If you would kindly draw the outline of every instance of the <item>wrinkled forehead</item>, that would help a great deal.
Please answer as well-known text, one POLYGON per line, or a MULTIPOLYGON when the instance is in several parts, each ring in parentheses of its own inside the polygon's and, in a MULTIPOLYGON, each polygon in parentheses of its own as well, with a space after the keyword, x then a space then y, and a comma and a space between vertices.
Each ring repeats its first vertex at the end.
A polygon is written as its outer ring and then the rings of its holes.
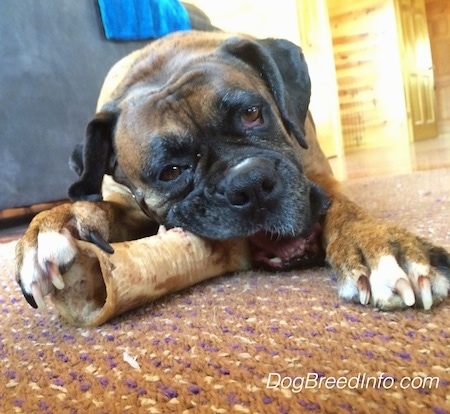
POLYGON ((143 121, 151 117, 155 127, 168 123, 167 117, 173 116, 178 117, 184 114, 195 117, 204 116, 213 109, 217 109, 233 100, 245 99, 246 96, 257 95, 264 96, 267 100, 270 94, 259 74, 240 62, 231 62, 216 60, 206 60, 190 66, 183 67, 174 73, 168 74, 165 83, 152 83, 151 75, 146 82, 142 82, 131 88, 121 104, 121 116, 130 119, 132 123, 143 121))

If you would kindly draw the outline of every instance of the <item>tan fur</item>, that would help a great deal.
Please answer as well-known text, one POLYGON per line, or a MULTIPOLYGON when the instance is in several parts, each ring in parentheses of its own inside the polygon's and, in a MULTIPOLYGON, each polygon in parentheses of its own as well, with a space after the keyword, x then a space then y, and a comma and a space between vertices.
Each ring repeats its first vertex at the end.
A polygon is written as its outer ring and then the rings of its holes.
MULTIPOLYGON (((442 287, 432 292, 436 301, 447 295, 445 278, 430 267, 428 243, 401 229, 391 227, 373 218, 343 194, 340 185, 333 176, 331 168, 318 142, 312 118, 308 115, 305 127, 308 150, 300 149, 298 153, 307 177, 321 186, 331 196, 332 204, 324 220, 323 240, 327 259, 338 275, 341 296, 384 308, 404 307, 403 301, 409 301, 413 290, 418 304, 430 307, 428 292, 422 293, 418 277, 413 269, 429 269, 428 273, 419 276, 433 280, 438 277, 440 282, 433 285, 442 287), (378 298, 370 295, 370 287, 378 282, 370 276, 376 274, 382 263, 389 262, 382 258, 395 256, 402 269, 401 279, 405 279, 411 286, 406 286, 395 277, 392 281, 392 294, 378 298), (422 265, 413 267, 415 262, 422 265)), ((137 205, 128 189, 105 176, 103 188, 104 202, 67 204, 43 213, 32 222, 27 232, 18 245, 17 255, 20 279, 20 269, 24 253, 37 244, 37 234, 47 229, 59 231, 70 221, 81 227, 97 228, 105 239, 112 241, 127 240, 145 235, 148 231, 147 226, 148 220, 137 205)), ((113 66, 106 78, 100 93, 96 111, 107 109, 112 100, 121 101, 126 111, 132 110, 131 100, 144 93, 146 85, 141 83, 143 74, 158 67, 158 60, 170 58, 173 44, 168 43, 163 48, 155 42, 144 48, 129 55, 113 66)), ((141 147, 129 138, 129 128, 144 128, 158 119, 143 119, 143 115, 133 114, 134 123, 118 125, 116 132, 120 137, 117 145, 123 146, 121 164, 129 166, 139 176, 141 147)), ((173 42, 182 42, 185 53, 201 55, 220 45, 228 35, 215 33, 206 38, 202 35, 193 34, 189 37, 175 37, 173 42)), ((201 104, 207 105, 209 91, 199 91, 197 105, 203 115, 208 109, 201 104)), ((146 202, 154 207, 165 202, 155 196, 146 202)), ((237 81, 244 82, 237 73, 229 76, 235 76, 237 81)), ((262 82, 256 76, 251 82, 262 82)), ((176 62, 184 60, 181 55, 176 62)))

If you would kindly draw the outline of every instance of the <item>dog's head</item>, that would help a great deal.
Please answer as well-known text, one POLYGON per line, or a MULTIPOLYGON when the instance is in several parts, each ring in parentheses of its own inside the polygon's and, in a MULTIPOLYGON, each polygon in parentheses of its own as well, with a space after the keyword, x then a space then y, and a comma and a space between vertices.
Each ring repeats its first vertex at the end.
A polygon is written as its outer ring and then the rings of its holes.
POLYGON ((216 35, 187 32, 166 37, 151 44, 148 53, 134 65, 112 98, 88 125, 84 146, 74 155, 81 179, 68 190, 72 199, 100 200, 102 177, 107 174, 128 187, 143 210, 149 216, 167 227, 181 227, 193 233, 213 239, 249 237, 258 250, 261 261, 280 268, 279 257, 286 263, 293 261, 288 250, 298 249, 317 233, 317 223, 328 207, 329 200, 320 188, 308 180, 302 172, 300 148, 306 148, 304 125, 310 97, 310 83, 306 64, 300 49, 288 41, 271 39, 259 41, 237 37, 223 39, 216 35))

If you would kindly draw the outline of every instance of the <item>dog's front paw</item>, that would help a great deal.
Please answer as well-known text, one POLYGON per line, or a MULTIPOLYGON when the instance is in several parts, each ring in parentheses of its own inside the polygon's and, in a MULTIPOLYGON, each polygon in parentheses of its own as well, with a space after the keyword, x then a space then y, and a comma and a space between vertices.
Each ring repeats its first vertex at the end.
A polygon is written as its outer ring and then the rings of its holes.
POLYGON ((366 305, 370 304, 378 308, 388 310, 416 305, 427 309, 447 296, 450 288, 450 254, 444 249, 433 245, 426 240, 416 236, 401 228, 386 225, 360 211, 355 211, 355 216, 340 223, 340 231, 334 233, 327 246, 327 259, 338 275, 338 289, 340 297, 366 305))
POLYGON ((71 265, 77 254, 75 239, 79 239, 93 242, 106 251, 112 252, 112 248, 107 242, 109 233, 106 215, 96 204, 89 202, 78 202, 73 204, 63 204, 46 211, 40 213, 33 219, 23 237, 18 242, 16 248, 16 278, 28 303, 35 308, 46 308, 44 297, 57 289, 64 289, 64 280, 62 276, 71 265))

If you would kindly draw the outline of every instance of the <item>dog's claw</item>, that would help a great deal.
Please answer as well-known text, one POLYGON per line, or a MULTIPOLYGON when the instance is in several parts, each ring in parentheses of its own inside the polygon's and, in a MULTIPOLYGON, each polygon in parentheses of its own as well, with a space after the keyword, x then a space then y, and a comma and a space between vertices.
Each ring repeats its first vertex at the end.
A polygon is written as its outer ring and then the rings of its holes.
POLYGON ((101 249, 107 253, 112 254, 114 253, 114 250, 112 246, 106 241, 103 238, 97 231, 93 230, 89 231, 89 241, 93 243, 101 249))
POLYGON ((428 277, 420 276, 418 279, 418 286, 419 286, 422 303, 425 310, 429 310, 433 304, 433 300, 431 287, 430 280, 428 277))
POLYGON ((414 305, 415 301, 415 297, 414 292, 410 284, 406 279, 401 278, 396 282, 395 286, 395 290, 402 299, 403 301, 406 306, 410 306, 414 305))
POLYGON ((33 299, 34 300, 37 307, 41 310, 47 310, 47 306, 46 305, 40 288, 37 282, 33 282, 31 288, 33 299))
POLYGON ((64 289, 65 285, 64 281, 61 275, 58 267, 55 263, 47 261, 46 264, 46 270, 47 274, 49 277, 51 282, 56 289, 60 290, 64 289))
POLYGON ((27 292, 25 290, 22 284, 20 282, 19 285, 25 298, 28 303, 32 308, 37 309, 38 307, 38 306, 33 296, 27 292))
POLYGON ((362 305, 366 305, 369 303, 370 299, 370 283, 368 277, 364 275, 361 275, 358 279, 357 284, 359 292, 359 298, 360 302, 362 305))

